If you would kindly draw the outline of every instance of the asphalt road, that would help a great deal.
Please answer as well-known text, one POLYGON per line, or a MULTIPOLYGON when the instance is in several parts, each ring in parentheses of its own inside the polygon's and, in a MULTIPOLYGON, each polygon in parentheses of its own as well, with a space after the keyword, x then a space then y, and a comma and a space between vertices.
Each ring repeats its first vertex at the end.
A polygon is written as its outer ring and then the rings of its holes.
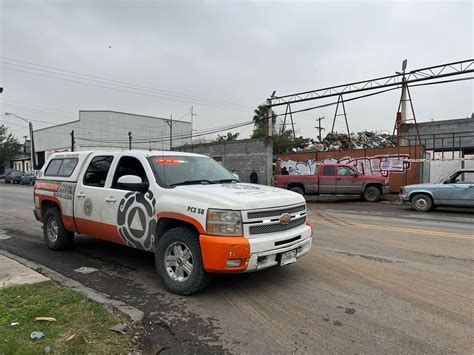
POLYGON ((157 345, 168 347, 163 353, 189 352, 196 353, 405 353, 472 353, 474 324, 474 275, 473 271, 474 241, 474 211, 437 210, 426 214, 415 213, 406 207, 382 202, 374 204, 355 201, 313 202, 309 204, 311 218, 315 226, 314 246, 308 255, 295 264, 251 274, 218 277, 208 289, 197 295, 186 298, 168 294, 156 279, 152 254, 78 236, 75 249, 65 252, 54 252, 47 249, 42 239, 41 225, 33 219, 32 187, 0 184, 0 226, 11 238, 0 241, 0 248, 53 269, 88 286, 143 310, 147 334, 144 339, 144 350, 149 351, 157 345), (86 275, 72 271, 81 266, 97 268, 98 272, 86 275))

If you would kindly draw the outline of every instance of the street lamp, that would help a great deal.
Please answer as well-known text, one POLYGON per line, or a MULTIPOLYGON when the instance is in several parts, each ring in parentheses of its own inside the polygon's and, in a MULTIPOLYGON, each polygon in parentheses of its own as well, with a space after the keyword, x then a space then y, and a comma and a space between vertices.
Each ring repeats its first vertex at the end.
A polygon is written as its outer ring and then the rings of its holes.
POLYGON ((13 116, 18 118, 22 120, 27 123, 28 123, 30 136, 31 144, 30 142, 31 148, 30 146, 31 156, 31 170, 34 170, 36 165, 35 153, 34 145, 33 132, 33 127, 31 122, 20 116, 13 113, 7 112, 5 113, 3 113, 7 116, 13 116))

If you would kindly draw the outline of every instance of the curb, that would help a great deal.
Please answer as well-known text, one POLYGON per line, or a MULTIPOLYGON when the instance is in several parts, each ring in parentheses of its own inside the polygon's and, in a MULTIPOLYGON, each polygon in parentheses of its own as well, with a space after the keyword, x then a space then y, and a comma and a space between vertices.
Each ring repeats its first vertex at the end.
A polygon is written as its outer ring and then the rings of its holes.
POLYGON ((98 303, 108 308, 111 308, 129 317, 133 323, 141 322, 144 316, 144 312, 132 306, 126 305, 124 302, 110 298, 108 295, 92 289, 78 282, 42 265, 10 253, 10 252, 0 249, 0 254, 12 259, 59 283, 60 284, 83 295, 89 299, 98 303))

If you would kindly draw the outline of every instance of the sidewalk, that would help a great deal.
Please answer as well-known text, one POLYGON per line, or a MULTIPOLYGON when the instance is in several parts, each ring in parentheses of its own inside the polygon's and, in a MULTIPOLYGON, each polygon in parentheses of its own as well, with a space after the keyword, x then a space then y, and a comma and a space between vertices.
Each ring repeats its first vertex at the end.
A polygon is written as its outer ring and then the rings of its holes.
POLYGON ((3 255, 0 255, 0 289, 6 287, 13 285, 28 284, 32 284, 50 280, 49 278, 40 274, 32 269, 21 264, 3 255))

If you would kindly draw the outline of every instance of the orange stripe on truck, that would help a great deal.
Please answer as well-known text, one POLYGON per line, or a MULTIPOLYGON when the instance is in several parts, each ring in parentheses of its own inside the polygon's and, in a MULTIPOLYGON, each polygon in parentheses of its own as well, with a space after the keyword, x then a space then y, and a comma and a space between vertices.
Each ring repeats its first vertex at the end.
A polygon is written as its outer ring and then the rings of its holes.
POLYGON ((77 230, 73 216, 69 216, 64 214, 61 204, 58 198, 54 196, 37 193, 35 191, 34 196, 39 198, 39 208, 34 207, 36 208, 37 215, 42 219, 43 218, 45 211, 43 211, 41 207, 43 201, 50 201, 54 203, 59 207, 65 229, 72 232, 77 232, 77 230))
POLYGON ((81 218, 75 218, 79 233, 82 234, 100 239, 117 243, 122 245, 126 244, 120 236, 118 232, 117 225, 112 225, 100 222, 85 219, 81 218))
POLYGON ((196 228, 200 234, 206 233, 205 232, 205 230, 201 223, 195 219, 186 215, 180 213, 172 212, 161 212, 157 214, 157 219, 166 218, 181 220, 191 224, 196 227, 196 228))

